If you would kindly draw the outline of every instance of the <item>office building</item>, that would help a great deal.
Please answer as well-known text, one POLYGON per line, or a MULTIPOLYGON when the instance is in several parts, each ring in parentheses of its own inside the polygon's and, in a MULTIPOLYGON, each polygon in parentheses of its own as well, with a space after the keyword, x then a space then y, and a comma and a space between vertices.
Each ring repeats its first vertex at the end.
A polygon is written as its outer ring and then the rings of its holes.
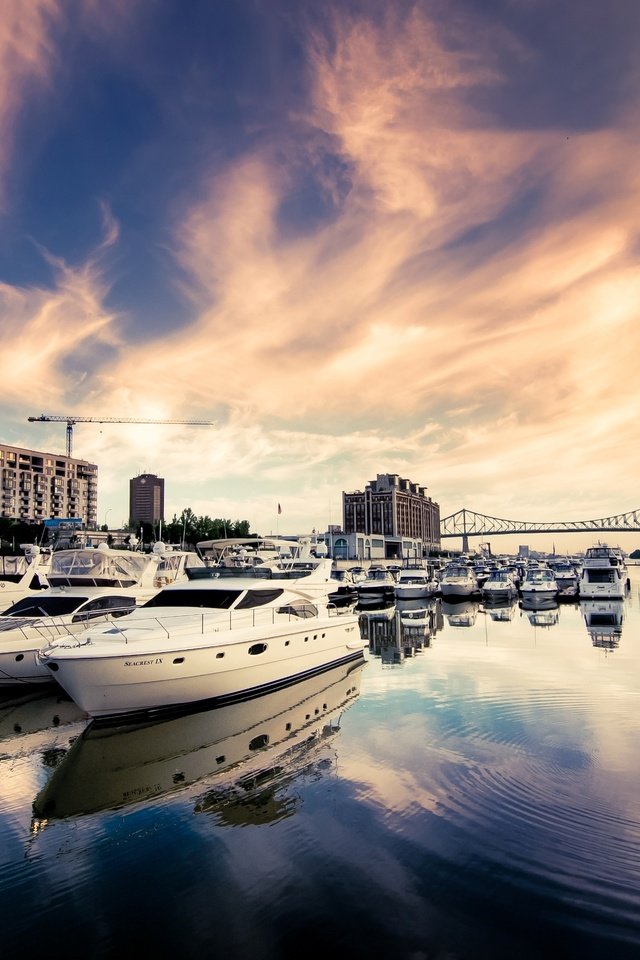
POLYGON ((362 559, 420 559, 431 551, 440 549, 440 507, 427 494, 427 488, 393 474, 378 474, 377 478, 366 485, 363 491, 343 492, 343 520, 342 531, 346 538, 342 548, 347 550, 350 556, 362 559))
POLYGON ((130 480, 130 499, 129 518, 135 524, 143 523, 156 524, 164 519, 164 479, 152 474, 144 473, 130 480))
POLYGON ((6 444, 0 444, 0 473, 2 481, 1 517, 29 523, 42 523, 46 520, 80 518, 86 529, 93 530, 97 524, 98 466, 83 460, 11 446, 6 444))

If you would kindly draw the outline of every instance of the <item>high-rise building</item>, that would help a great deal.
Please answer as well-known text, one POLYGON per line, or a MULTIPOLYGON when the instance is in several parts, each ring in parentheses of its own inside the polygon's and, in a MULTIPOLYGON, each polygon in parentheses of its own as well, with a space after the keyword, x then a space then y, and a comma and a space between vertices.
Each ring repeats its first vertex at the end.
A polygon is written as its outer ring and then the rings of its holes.
POLYGON ((0 465, 1 489, 0 516, 25 522, 41 523, 50 519, 80 518, 88 531, 95 529, 97 524, 98 466, 86 461, 38 451, 0 444, 0 465))
POLYGON ((346 534, 363 534, 369 537, 382 537, 388 546, 395 541, 398 546, 398 556, 406 555, 403 545, 403 539, 421 542, 426 549, 438 549, 440 545, 440 507, 427 495, 426 488, 394 474, 378 474, 377 478, 366 485, 364 491, 343 492, 343 529, 346 534))
POLYGON ((145 473, 130 480, 130 499, 129 518, 134 524, 141 523, 147 523, 154 524, 164 520, 164 479, 152 474, 145 473))

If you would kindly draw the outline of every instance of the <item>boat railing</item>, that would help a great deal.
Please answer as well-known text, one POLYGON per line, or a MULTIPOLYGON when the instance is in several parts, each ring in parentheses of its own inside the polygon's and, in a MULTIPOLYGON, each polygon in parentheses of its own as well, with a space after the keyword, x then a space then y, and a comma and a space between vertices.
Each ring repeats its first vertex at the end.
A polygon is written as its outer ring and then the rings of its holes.
MULTIPOLYGON (((146 616, 133 619, 128 616, 114 618, 112 614, 97 618, 90 623, 83 623, 79 632, 77 623, 73 624, 70 618, 48 618, 46 623, 31 624, 43 638, 43 645, 68 636, 68 646, 81 646, 91 641, 90 629, 95 623, 101 631, 100 637, 104 638, 102 631, 105 621, 112 620, 108 631, 125 643, 141 641, 143 632, 160 630, 168 638, 177 633, 198 633, 202 635, 258 627, 274 626, 286 622, 310 622, 323 616, 316 604, 311 602, 285 604, 278 607, 261 607, 248 610, 225 610, 187 608, 160 616, 146 616)), ((349 608, 340 607, 329 601, 325 607, 328 618, 343 617, 351 612, 349 608)))
POLYGON ((132 607, 128 605, 82 614, 73 613, 40 617, 18 617, 0 616, 0 639, 2 639, 2 634, 10 630, 18 631, 24 639, 33 640, 34 631, 37 636, 42 637, 45 642, 49 642, 53 639, 77 632, 84 631, 95 624, 102 625, 111 621, 115 621, 132 613, 132 607))

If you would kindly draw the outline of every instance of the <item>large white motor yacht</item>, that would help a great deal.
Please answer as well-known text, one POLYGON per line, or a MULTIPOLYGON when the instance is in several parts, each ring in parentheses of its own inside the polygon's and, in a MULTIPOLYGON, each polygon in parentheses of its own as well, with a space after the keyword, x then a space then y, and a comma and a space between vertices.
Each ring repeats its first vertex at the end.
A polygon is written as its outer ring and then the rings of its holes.
POLYGON ((356 613, 341 613, 327 600, 332 583, 323 566, 332 562, 326 559, 305 575, 291 578, 267 569, 263 578, 252 571, 250 576, 222 576, 214 569, 187 582, 169 585, 125 618, 50 642, 40 651, 40 660, 77 704, 93 717, 135 715, 208 702, 221 704, 234 699, 265 692, 362 656, 367 643, 362 638, 356 613))
POLYGON ((597 544, 587 549, 582 566, 578 590, 580 598, 589 599, 620 599, 625 597, 628 587, 628 581, 624 561, 619 550, 612 548, 605 544, 597 544))

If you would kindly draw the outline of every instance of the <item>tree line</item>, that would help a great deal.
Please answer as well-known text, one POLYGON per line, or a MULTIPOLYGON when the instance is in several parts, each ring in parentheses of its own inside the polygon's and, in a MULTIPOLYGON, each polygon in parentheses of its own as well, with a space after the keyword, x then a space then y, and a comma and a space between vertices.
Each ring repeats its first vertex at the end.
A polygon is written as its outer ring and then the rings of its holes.
MULTIPOLYGON (((196 515, 191 508, 186 508, 178 517, 175 513, 171 521, 152 524, 130 520, 126 526, 126 535, 117 541, 124 539, 125 543, 134 536, 144 544, 151 544, 159 540, 169 544, 195 547, 199 541, 232 537, 243 537, 258 536, 250 533, 250 523, 246 520, 235 520, 196 515)), ((55 544, 57 536, 56 530, 45 527, 44 523, 30 523, 16 519, 0 517, 0 554, 9 555, 20 552, 20 544, 26 543, 44 546, 55 544)), ((108 533, 107 542, 112 543, 116 540, 108 530, 108 525, 101 525, 100 530, 108 533)), ((71 541, 77 541, 79 537, 70 537, 71 541)))
MULTIPOLYGON (((249 520, 235 520, 205 516, 196 516, 191 508, 186 508, 178 517, 175 513, 171 521, 152 524, 130 520, 127 529, 144 543, 150 543, 161 540, 169 544, 184 544, 194 546, 200 541, 223 538, 251 536, 249 520)), ((107 530, 106 525, 101 530, 107 530)))

